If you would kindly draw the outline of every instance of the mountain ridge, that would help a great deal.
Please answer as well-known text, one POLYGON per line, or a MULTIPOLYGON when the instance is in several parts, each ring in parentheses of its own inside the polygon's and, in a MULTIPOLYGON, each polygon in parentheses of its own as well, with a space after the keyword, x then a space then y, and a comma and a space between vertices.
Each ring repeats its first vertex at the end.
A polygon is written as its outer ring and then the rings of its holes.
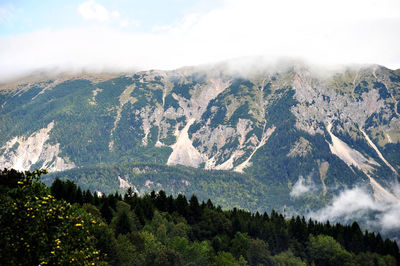
MULTIPOLYGON (((378 200, 399 200, 391 185, 399 170, 400 111, 398 106, 400 78, 398 72, 376 65, 342 68, 338 72, 310 67, 303 63, 288 63, 262 67, 258 64, 242 73, 236 67, 227 68, 226 63, 211 67, 187 67, 170 71, 152 70, 113 76, 86 75, 22 84, 0 91, 1 120, 0 133, 0 167, 27 166, 21 170, 45 167, 55 170, 82 169, 99 165, 126 163, 156 163, 162 165, 181 165, 209 169, 241 172, 263 184, 282 189, 286 203, 292 201, 290 193, 303 177, 316 188, 300 195, 299 199, 324 197, 328 199, 342 189, 368 183, 378 200), (37 133, 51 125, 51 129, 39 141, 37 133), (38 156, 31 158, 27 150, 39 152, 38 156)), ((118 189, 120 180, 136 186, 134 171, 121 171, 101 184, 86 184, 90 189, 108 191, 118 189)), ((144 182, 138 190, 148 189, 144 182)))

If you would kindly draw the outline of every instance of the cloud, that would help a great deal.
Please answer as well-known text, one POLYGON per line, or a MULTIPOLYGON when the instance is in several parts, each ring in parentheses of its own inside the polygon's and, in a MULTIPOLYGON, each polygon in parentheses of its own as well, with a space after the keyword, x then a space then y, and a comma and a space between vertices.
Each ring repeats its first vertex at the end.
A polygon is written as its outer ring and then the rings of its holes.
MULTIPOLYGON (((310 212, 308 216, 319 221, 343 222, 351 222, 356 220, 370 228, 382 232, 400 230, 400 200, 385 201, 376 201, 366 187, 356 187, 354 188, 345 190, 335 197, 329 205, 315 212, 310 212)), ((395 193, 399 192, 397 182, 392 185, 392 192, 395 193)), ((399 198, 400 194, 394 194, 399 198)))
POLYGON ((89 0, 79 5, 78 10, 79 14, 85 19, 87 20, 108 21, 110 18, 110 12, 103 6, 99 4, 92 0, 89 0))
POLYGON ((312 217, 318 217, 318 220, 335 220, 339 218, 345 218, 345 220, 350 220, 361 217, 367 212, 373 210, 380 210, 380 205, 378 208, 377 204, 372 197, 366 190, 359 187, 341 192, 338 196, 334 198, 331 204, 324 208, 316 212, 311 214, 312 217))
POLYGON ((137 26, 141 23, 136 20, 124 18, 121 16, 119 11, 115 10, 110 11, 103 6, 104 5, 99 4, 92 0, 84 2, 78 6, 77 10, 80 15, 86 20, 90 20, 100 22, 115 22, 118 26, 122 27, 126 27, 130 25, 137 26))
POLYGON ((5 6, 0 6, 0 24, 9 22, 12 18, 13 17, 14 7, 12 5, 9 5, 5 6))
POLYGON ((314 184, 311 180, 311 178, 307 178, 307 180, 304 179, 303 176, 299 176, 299 177, 298 181, 294 184, 290 193, 290 196, 293 197, 299 197, 303 195, 311 192, 315 190, 316 188, 314 184))
POLYGON ((380 221, 384 229, 400 229, 400 202, 396 202, 398 203, 393 204, 383 215, 380 221))
POLYGON ((251 0, 247 1, 229 0, 221 0, 221 4, 211 10, 186 14, 172 23, 156 27, 150 24, 151 31, 144 32, 128 26, 138 24, 130 19, 123 18, 117 10, 110 10, 92 0, 79 5, 78 11, 84 19, 97 23, 95 27, 43 30, 21 35, 0 38, 0 80, 13 74, 34 68, 63 67, 83 67, 97 69, 101 66, 112 68, 119 66, 123 69, 172 69, 187 65, 196 65, 217 62, 233 58, 252 56, 304 58, 317 64, 377 63, 393 68, 400 68, 400 35, 398 34, 400 26, 400 0, 383 0, 378 2, 370 0, 347 1, 343 0, 328 1, 310 0, 300 1, 294 0, 272 1, 251 0))

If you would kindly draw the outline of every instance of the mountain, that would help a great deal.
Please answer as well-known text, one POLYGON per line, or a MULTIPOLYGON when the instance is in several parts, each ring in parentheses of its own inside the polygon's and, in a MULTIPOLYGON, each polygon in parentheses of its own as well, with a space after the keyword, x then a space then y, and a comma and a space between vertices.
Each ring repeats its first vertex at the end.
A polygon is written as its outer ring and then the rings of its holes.
POLYGON ((238 207, 263 211, 288 205, 288 212, 301 212, 323 206, 342 190, 360 185, 368 189, 378 202, 391 202, 399 200, 393 185, 400 170, 400 73, 377 65, 347 67, 336 70, 325 70, 294 61, 288 63, 237 69, 225 63, 211 66, 189 67, 171 71, 154 70, 117 75, 84 74, 80 75, 59 75, 51 78, 41 77, 2 86, 0 92, 0 166, 20 170, 46 168, 53 172, 46 180, 49 184, 56 176, 73 179, 82 187, 107 193, 132 186, 138 192, 163 189, 170 193, 195 193, 201 199, 212 198, 216 203, 226 207, 238 207))

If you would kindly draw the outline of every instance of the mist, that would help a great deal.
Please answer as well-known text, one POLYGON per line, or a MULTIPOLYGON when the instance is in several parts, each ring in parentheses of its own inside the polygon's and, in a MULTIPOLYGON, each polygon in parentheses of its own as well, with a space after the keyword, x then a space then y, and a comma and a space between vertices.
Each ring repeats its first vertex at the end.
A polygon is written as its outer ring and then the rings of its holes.
POLYGON ((311 176, 310 176, 306 179, 305 180, 303 176, 299 176, 298 180, 297 181, 293 186, 291 191, 290 192, 290 196, 294 198, 296 198, 308 193, 314 192, 318 189, 312 181, 311 176))
MULTIPOLYGON (((279 1, 226 1, 209 11, 191 11, 170 24, 164 25, 145 31, 134 28, 123 28, 111 23, 113 16, 118 18, 117 13, 93 1, 83 9, 77 6, 76 13, 86 20, 92 20, 99 23, 85 24, 81 27, 52 28, 50 23, 48 27, 22 34, 4 35, 0 36, 0 82, 8 81, 38 70, 44 70, 102 72, 121 72, 155 69, 168 70, 187 66, 216 63, 234 58, 241 58, 261 56, 269 61, 278 58, 299 58, 316 64, 329 66, 341 64, 380 64, 393 69, 400 67, 400 2, 392 0, 375 1, 330 1, 322 3, 316 0, 298 1, 291 0, 279 1)), ((242 59, 242 68, 248 67, 242 59)))
POLYGON ((376 201, 373 196, 366 186, 357 186, 350 189, 346 189, 335 196, 327 206, 316 211, 311 212, 306 216, 320 221, 341 222, 350 223, 356 221, 363 225, 364 229, 373 230, 386 234, 395 234, 398 240, 400 240, 400 235, 396 235, 400 233, 400 201, 399 197, 400 187, 397 182, 393 182, 390 187, 392 188, 392 193, 399 199, 388 201, 376 201))

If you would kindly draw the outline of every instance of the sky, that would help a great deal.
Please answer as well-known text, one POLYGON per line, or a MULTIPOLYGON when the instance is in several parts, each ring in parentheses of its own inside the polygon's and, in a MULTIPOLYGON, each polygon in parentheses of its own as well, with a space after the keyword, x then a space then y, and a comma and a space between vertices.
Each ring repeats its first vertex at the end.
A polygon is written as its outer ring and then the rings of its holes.
POLYGON ((156 69, 172 69, 184 66, 212 63, 235 58, 261 56, 268 58, 276 58, 280 57, 302 59, 318 64, 379 64, 394 69, 400 68, 400 0, 394 0, 244 0, 115 0, 111 1, 93 0, 12 0, 0 0, 0 82, 35 71, 44 69, 100 71, 126 71, 156 69))

